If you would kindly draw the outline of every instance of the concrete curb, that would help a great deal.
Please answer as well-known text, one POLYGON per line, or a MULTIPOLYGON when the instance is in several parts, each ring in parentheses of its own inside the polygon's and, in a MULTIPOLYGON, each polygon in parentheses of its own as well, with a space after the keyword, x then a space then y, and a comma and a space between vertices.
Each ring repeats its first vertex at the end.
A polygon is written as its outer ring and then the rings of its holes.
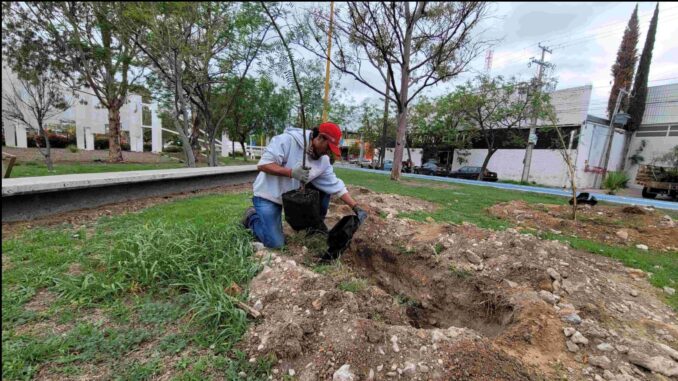
POLYGON ((143 171, 115 172, 8 179, 2 182, 2 222, 21 221, 68 211, 90 208, 113 203, 190 191, 251 182, 255 179, 258 173, 255 165, 197 168, 189 168, 143 171))

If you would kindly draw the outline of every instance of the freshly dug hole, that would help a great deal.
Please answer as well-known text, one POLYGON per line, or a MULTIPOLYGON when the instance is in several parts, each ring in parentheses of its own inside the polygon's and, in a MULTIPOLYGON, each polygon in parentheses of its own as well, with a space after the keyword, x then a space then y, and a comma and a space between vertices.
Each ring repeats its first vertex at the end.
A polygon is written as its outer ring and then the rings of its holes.
POLYGON ((405 306, 409 322, 413 327, 428 329, 437 328, 464 327, 473 329, 487 337, 492 338, 501 334, 513 320, 513 306, 508 302, 495 282, 486 278, 481 278, 469 273, 452 271, 436 264, 434 259, 422 259, 412 255, 401 254, 381 245, 358 240, 341 259, 357 274, 375 284, 391 295, 401 304, 405 306))

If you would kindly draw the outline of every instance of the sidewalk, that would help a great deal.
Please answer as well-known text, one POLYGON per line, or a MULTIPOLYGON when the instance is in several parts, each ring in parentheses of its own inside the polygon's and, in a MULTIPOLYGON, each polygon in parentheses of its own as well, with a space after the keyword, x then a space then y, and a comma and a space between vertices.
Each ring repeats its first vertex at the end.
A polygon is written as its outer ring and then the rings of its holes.
MULTIPOLYGON (((481 182, 477 181, 424 175, 403 173, 402 176, 409 178, 416 178, 428 180, 488 187, 503 189, 562 196, 570 198, 573 196, 570 191, 558 189, 502 183, 481 182)), ((678 211, 678 202, 648 199, 625 196, 614 196, 601 193, 598 188, 593 190, 587 190, 600 201, 602 201, 619 204, 631 205, 648 206, 656 208, 672 210, 678 211)), ((385 175, 390 175, 389 171, 365 169, 339 164, 336 167, 385 175)))

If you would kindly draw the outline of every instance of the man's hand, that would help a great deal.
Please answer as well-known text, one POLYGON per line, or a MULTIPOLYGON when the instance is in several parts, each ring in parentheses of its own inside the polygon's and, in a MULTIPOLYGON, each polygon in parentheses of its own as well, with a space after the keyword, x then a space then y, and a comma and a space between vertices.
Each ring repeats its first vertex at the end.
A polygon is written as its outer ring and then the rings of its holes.
POLYGON ((365 211, 357 205, 356 204, 353 208, 354 213, 355 213, 358 218, 361 225, 363 224, 367 217, 368 216, 366 211, 365 211))
POLYGON ((303 183, 307 183, 309 178, 310 169, 306 169, 302 167, 297 167, 291 170, 291 177, 298 180, 303 183))

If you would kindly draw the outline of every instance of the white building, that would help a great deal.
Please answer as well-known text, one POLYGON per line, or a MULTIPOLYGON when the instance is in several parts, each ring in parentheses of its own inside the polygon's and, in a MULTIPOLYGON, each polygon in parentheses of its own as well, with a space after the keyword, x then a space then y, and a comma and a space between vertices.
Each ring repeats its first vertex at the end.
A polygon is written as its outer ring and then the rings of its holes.
MULTIPOLYGON (((46 127, 68 124, 75 125, 76 129, 76 139, 78 148, 85 150, 94 150, 94 134, 107 134, 108 118, 108 110, 102 107, 96 96, 86 89, 74 92, 64 88, 64 95, 71 105, 69 109, 45 121, 46 127)), ((157 103, 153 102, 149 103, 144 102, 141 95, 130 93, 120 111, 121 130, 129 133, 130 150, 136 152, 143 152, 143 129, 151 129, 152 152, 162 152, 162 132, 157 103)), ((21 123, 6 119, 3 115, 2 122, 7 146, 27 147, 27 127, 21 123)), ((16 76, 10 69, 3 65, 2 72, 2 94, 13 94, 12 83, 17 89, 21 89, 21 85, 16 76)))
POLYGON ((640 164, 669 165, 661 161, 659 158, 678 145, 678 83, 647 88, 648 92, 645 112, 641 126, 632 136, 627 156, 626 171, 631 180, 628 185, 635 188, 643 188, 634 182, 640 164), (642 157, 642 162, 637 163, 630 159, 636 155, 642 157))
MULTIPOLYGON (((559 126, 570 133, 566 138, 571 147, 570 154, 575 163, 576 183, 579 188, 589 188, 594 186, 596 174, 600 172, 603 165, 603 155, 610 121, 588 114, 592 88, 591 85, 554 91, 551 95, 551 100, 556 110, 559 126)), ((678 83, 648 88, 647 106, 641 127, 632 137, 627 159, 635 154, 643 139, 647 141, 641 154, 645 159, 644 164, 655 163, 657 158, 678 144, 678 83)), ((545 185, 559 187, 569 186, 568 172, 560 151, 556 149, 539 148, 540 142, 533 151, 529 181, 545 185)), ((525 148, 514 149, 500 149, 492 156, 487 168, 497 173, 499 179, 521 181, 525 148)), ((615 129, 608 167, 611 170, 621 170, 624 140, 624 129, 615 129)), ((470 149, 461 152, 467 154, 459 163, 459 151, 455 151, 452 171, 466 165, 481 166, 488 149, 470 149)), ((631 179, 629 186, 638 186, 633 183, 639 166, 627 163, 627 172, 631 179)))

